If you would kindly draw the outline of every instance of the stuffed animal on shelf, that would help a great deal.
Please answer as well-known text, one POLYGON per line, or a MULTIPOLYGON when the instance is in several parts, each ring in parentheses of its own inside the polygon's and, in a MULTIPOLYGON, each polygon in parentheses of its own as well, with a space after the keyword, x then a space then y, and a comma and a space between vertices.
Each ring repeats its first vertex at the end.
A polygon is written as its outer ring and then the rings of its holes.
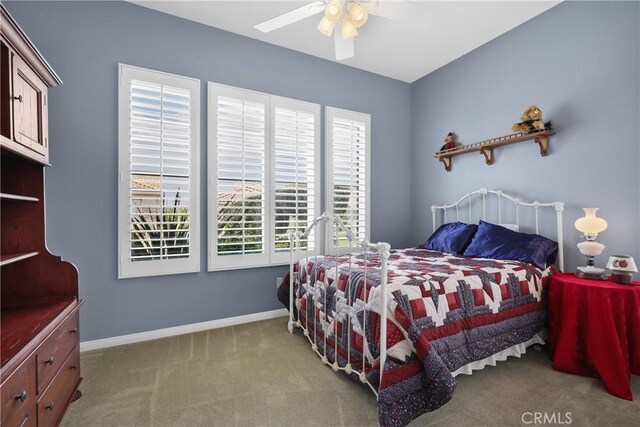
POLYGON ((521 117, 521 122, 514 124, 511 128, 513 132, 520 133, 531 133, 541 131, 553 131, 553 123, 549 121, 545 123, 542 118, 542 111, 536 106, 529 106, 524 112, 521 117))
POLYGON ((441 147, 440 151, 447 150, 455 147, 456 145, 455 139, 455 135, 453 132, 449 132, 445 138, 444 140, 445 144, 441 147))

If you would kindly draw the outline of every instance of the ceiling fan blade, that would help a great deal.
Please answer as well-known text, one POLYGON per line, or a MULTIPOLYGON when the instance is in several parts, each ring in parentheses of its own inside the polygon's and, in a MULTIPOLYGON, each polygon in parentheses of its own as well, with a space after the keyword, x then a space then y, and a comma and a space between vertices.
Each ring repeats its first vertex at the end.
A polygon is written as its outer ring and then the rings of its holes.
POLYGON ((341 32, 336 29, 334 29, 335 49, 335 54, 336 60, 340 61, 346 59, 353 57, 355 55, 354 38, 342 39, 341 32))
POLYGON ((255 28, 265 33, 267 33, 291 24, 306 18, 321 13, 325 8, 327 4, 323 1, 315 1, 308 4, 266 21, 254 26, 255 28))

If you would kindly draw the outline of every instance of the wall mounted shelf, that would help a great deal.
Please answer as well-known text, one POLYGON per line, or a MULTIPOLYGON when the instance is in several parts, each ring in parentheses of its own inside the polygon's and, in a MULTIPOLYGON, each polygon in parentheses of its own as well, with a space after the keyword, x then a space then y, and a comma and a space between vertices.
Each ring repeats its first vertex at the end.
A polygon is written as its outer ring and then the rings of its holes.
POLYGON ((541 156, 546 156, 548 152, 549 137, 556 134, 552 131, 541 131, 527 134, 519 133, 499 137, 471 144, 464 145, 445 150, 435 153, 434 157, 440 160, 444 164, 446 172, 451 170, 452 157, 462 154, 479 151, 485 158, 487 165, 492 165, 494 160, 493 149, 500 146, 526 141, 534 141, 539 145, 541 156))

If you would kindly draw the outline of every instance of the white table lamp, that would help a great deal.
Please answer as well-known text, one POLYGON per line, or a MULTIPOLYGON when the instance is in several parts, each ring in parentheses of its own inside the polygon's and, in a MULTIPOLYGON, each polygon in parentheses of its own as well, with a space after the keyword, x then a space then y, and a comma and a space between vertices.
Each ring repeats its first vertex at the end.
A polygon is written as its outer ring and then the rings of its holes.
POLYGON ((593 262, 594 258, 603 252, 605 245, 595 241, 599 233, 607 229, 607 222, 603 219, 596 216, 597 208, 583 208, 585 212, 585 216, 578 219, 575 223, 575 228, 582 233, 585 240, 577 244, 580 251, 587 259, 587 267, 578 267, 579 272, 588 275, 599 275, 603 273, 604 269, 595 267, 593 262))

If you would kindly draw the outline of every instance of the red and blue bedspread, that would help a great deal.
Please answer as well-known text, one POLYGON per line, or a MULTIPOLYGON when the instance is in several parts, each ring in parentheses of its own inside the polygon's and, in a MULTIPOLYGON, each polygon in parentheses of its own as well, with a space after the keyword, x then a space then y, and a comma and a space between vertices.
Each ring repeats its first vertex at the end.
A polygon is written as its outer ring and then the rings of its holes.
POLYGON ((483 359, 512 346, 528 341, 543 329, 547 319, 546 288, 551 269, 543 271, 532 265, 519 262, 459 257, 439 252, 417 248, 391 251, 388 266, 388 287, 387 356, 381 384, 379 378, 380 315, 381 311, 380 260, 377 254, 366 253, 366 282, 364 276, 365 254, 339 256, 308 257, 298 262, 296 272, 300 284, 295 291, 295 314, 318 344, 318 351, 327 355, 330 364, 335 361, 336 347, 338 364, 344 367, 348 362, 361 372, 363 364, 368 381, 378 389, 379 422, 384 426, 405 425, 421 414, 438 408, 452 398, 457 383, 451 373, 469 363, 483 359))

